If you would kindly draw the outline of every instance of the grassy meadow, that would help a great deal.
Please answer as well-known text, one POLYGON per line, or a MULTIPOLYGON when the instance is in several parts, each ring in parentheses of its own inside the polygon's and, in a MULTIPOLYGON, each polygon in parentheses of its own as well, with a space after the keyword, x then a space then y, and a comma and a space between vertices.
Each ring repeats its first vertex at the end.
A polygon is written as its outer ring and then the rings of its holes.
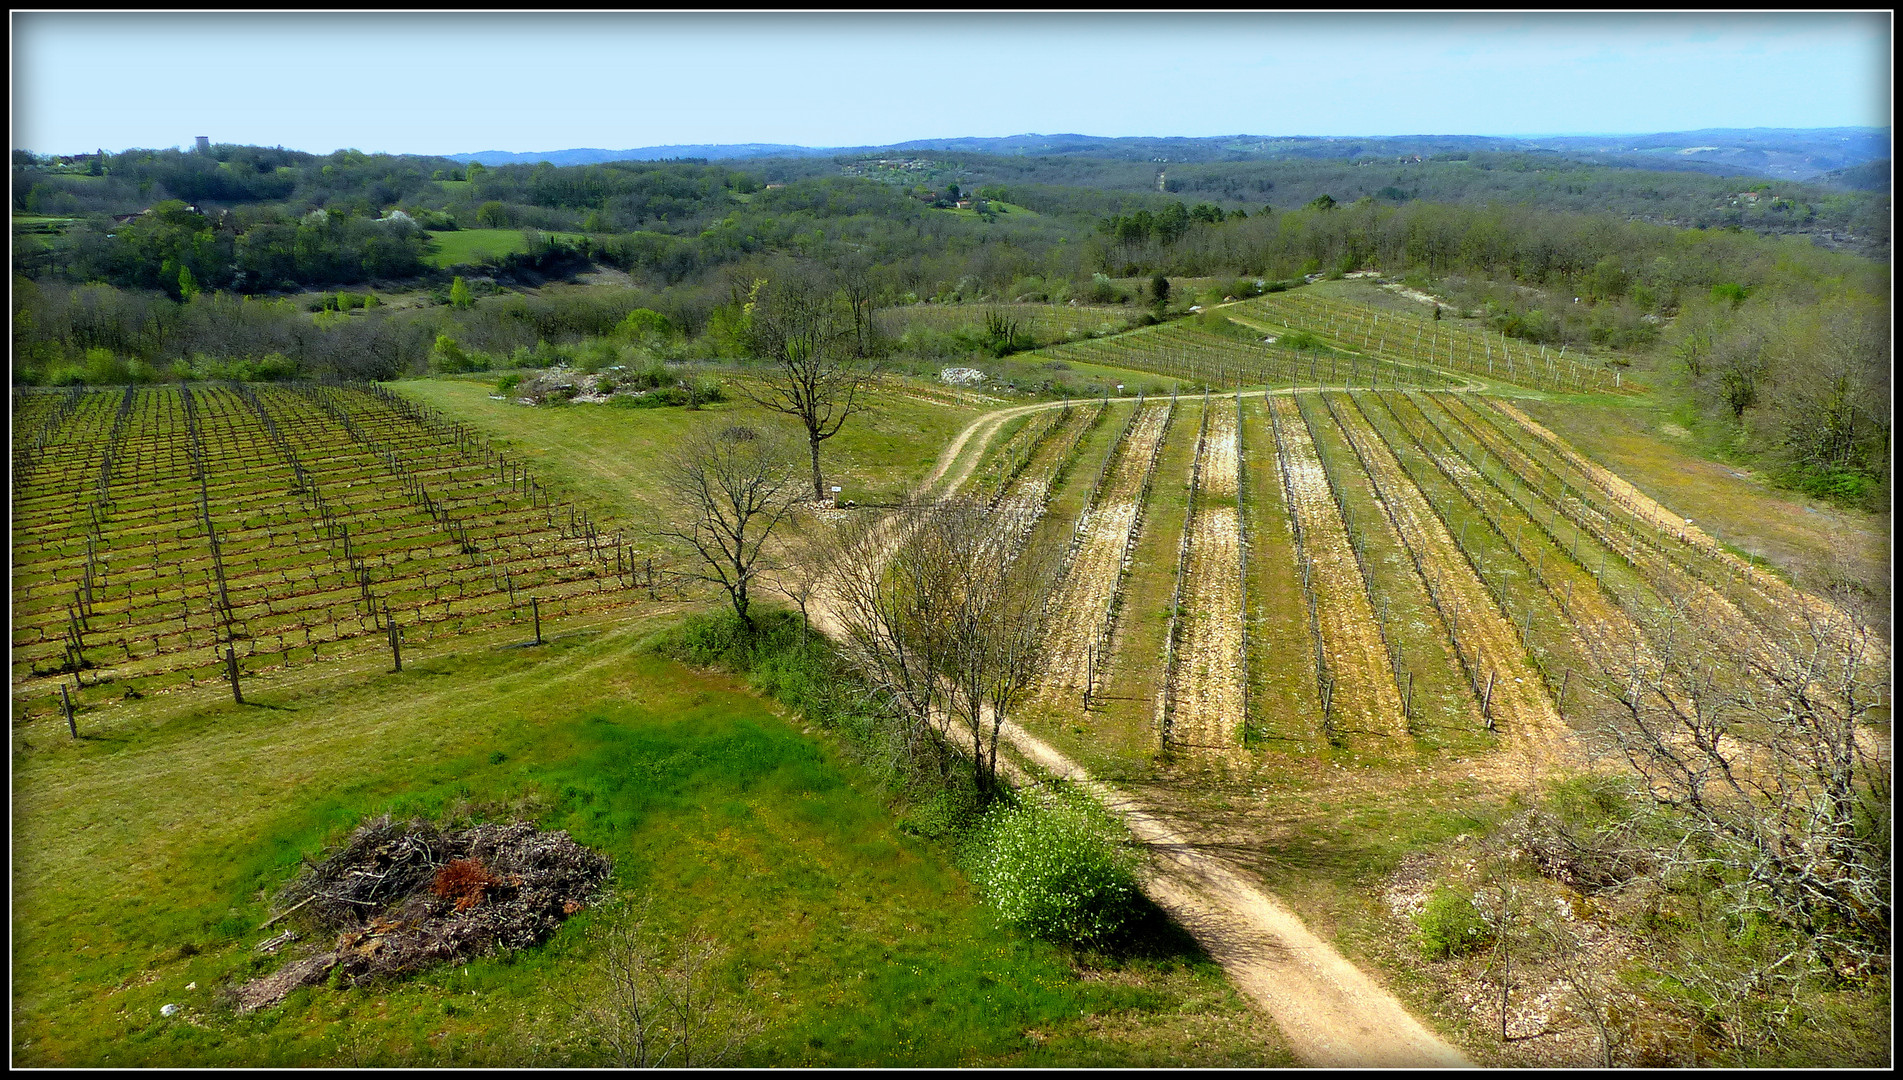
MULTIPOLYGON (((438 268, 447 268, 473 263, 485 258, 495 258, 528 251, 527 242, 521 229, 488 229, 478 228, 429 233, 431 248, 423 261, 438 268)), ((580 240, 579 234, 549 233, 549 237, 569 241, 580 240)))
MULTIPOLYGON (((532 408, 492 399, 497 373, 449 378, 406 380, 391 384, 392 389, 475 427, 513 458, 526 460, 566 495, 623 519, 644 523, 654 521, 664 498, 655 486, 661 453, 688 431, 710 423, 750 423, 782 427, 803 443, 803 431, 785 417, 762 409, 742 396, 733 376, 723 374, 727 399, 694 411, 681 408, 639 409, 610 404, 574 404, 532 408)), ((908 394, 903 383, 888 385, 834 437, 822 443, 821 464, 830 481, 843 487, 842 498, 874 503, 895 501, 928 473, 943 446, 983 411, 979 406, 946 395, 908 394)))
POLYGON ((539 650, 474 643, 409 660, 399 676, 370 665, 317 680, 256 681, 243 708, 204 696, 143 702, 144 717, 86 737, 15 744, 13 1061, 30 1066, 500 1065, 589 1063, 592 1048, 547 990, 583 979, 594 957, 586 909, 543 945, 360 989, 306 987, 276 1007, 242 1018, 220 1004, 219 990, 277 966, 253 952, 274 891, 300 864, 367 815, 528 816, 612 857, 617 895, 651 898, 656 922, 675 931, 692 921, 727 947, 720 986, 765 1022, 738 1061, 757 1065, 1287 1065, 1273 1026, 1253 1015, 1182 933, 1158 922, 1139 946, 1119 954, 1079 953, 1032 941, 998 925, 953 866, 950 849, 902 831, 878 786, 807 726, 727 674, 689 668, 641 648, 667 614, 567 631, 539 650))

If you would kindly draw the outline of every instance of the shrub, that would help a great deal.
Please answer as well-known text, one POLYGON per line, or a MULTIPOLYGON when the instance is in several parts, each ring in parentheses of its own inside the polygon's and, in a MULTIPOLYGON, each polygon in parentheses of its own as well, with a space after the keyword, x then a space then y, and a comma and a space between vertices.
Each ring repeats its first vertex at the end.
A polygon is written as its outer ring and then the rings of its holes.
POLYGON ((1491 943, 1491 934, 1479 911, 1467 896, 1445 885, 1436 888, 1415 919, 1420 931, 1420 940, 1423 953, 1431 958, 1446 958, 1468 954, 1491 943))
POLYGON ((1119 830, 1102 810, 1076 795, 1046 803, 1027 801, 999 805, 985 815, 971 842, 968 856, 973 878, 987 900, 1005 920, 1040 938, 1086 945, 1112 937, 1128 923, 1136 909, 1135 857, 1120 842, 1119 830))
POLYGON ((649 357, 643 365, 627 373, 621 381, 623 385, 635 389, 649 390, 672 385, 676 380, 675 375, 661 359, 649 357))
POLYGON ((85 351, 85 382, 95 385, 122 385, 129 381, 125 361, 107 349, 94 347, 85 351))
POLYGON ((1077 294, 1087 303, 1098 304, 1122 303, 1128 301, 1128 295, 1122 290, 1105 274, 1099 273, 1093 275, 1091 283, 1077 294))
POLYGON ((498 393, 507 394, 515 389, 522 381, 522 375, 513 373, 503 376, 497 383, 498 393))
POLYGON ((1278 336, 1277 343, 1285 347, 1297 350, 1324 352, 1333 351, 1322 339, 1306 331, 1290 330, 1278 336))
POLYGON ((444 374, 457 374, 486 369, 487 364, 467 354, 456 341, 447 335, 440 334, 436 337, 430 356, 430 366, 433 371, 444 374))
POLYGON ((638 342, 669 338, 675 334, 675 326, 663 315, 648 308, 637 308, 628 314, 614 329, 614 334, 629 341, 638 342))

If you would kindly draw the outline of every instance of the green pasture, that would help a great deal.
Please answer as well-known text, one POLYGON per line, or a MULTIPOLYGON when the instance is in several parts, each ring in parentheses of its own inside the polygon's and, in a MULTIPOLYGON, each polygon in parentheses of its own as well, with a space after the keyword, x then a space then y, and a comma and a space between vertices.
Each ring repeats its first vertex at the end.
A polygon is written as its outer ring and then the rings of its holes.
POLYGON ((367 668, 250 689, 247 704, 139 702, 149 719, 105 734, 16 743, 13 767, 13 1061, 26 1066, 564 1065, 592 1062, 591 1047, 547 990, 576 985, 596 958, 586 930, 602 914, 584 909, 544 945, 360 988, 309 987, 270 1009, 242 1018, 221 1003, 221 991, 278 965, 253 953, 277 888, 300 864, 369 814, 533 818, 611 856, 617 895, 651 898, 655 920, 673 933, 693 922, 727 947, 720 985, 766 1024, 738 1060, 751 1065, 1287 1065, 1278 1036, 1223 983, 1219 968, 1166 926, 1137 952, 1086 955, 1031 941, 998 925, 951 866, 949 850, 901 832, 879 787, 793 715, 748 691, 738 677, 689 668, 642 649, 652 619, 558 636, 542 649, 479 649, 414 661, 398 676, 367 668))
MULTIPOLYGON (((804 447, 803 432, 783 416, 766 412, 737 391, 745 376, 723 375, 729 400, 690 410, 682 408, 636 409, 610 404, 571 404, 533 408, 491 399, 498 374, 411 380, 390 384, 392 389, 477 428, 516 460, 526 458, 542 478, 579 503, 639 524, 656 520, 666 507, 657 485, 662 453, 688 432, 704 425, 742 422, 782 427, 804 447)), ((906 381, 892 378, 875 391, 867 408, 848 420, 837 436, 822 442, 821 463, 829 483, 842 486, 842 497, 862 502, 891 502, 921 480, 953 437, 982 411, 976 407, 921 393, 911 397, 906 381)))
MULTIPOLYGON (((423 261, 440 268, 446 268, 474 263, 486 258, 497 258, 529 250, 522 229, 461 229, 452 231, 428 233, 431 249, 423 261)), ((581 239, 580 234, 548 233, 549 237, 570 241, 581 239)))

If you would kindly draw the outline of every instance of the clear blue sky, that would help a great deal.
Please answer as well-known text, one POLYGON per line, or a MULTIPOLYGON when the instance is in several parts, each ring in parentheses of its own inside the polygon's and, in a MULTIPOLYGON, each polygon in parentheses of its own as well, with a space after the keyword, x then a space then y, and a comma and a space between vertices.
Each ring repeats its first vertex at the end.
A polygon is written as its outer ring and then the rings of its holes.
POLYGON ((824 146, 873 145, 922 138, 1070 132, 1104 136, 1177 135, 1613 134, 1729 127, 1890 125, 1890 14, 1512 15, 1315 14, 895 15, 197 14, 14 13, 12 146, 49 154, 189 144, 193 137, 303 149, 429 153, 755 142, 824 146))

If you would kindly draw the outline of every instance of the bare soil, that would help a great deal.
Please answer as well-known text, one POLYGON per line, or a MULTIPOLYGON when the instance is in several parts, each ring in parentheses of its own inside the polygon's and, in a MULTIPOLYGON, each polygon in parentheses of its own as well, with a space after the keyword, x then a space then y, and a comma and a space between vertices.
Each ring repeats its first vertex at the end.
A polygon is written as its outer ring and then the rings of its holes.
POLYGON ((1220 761, 1241 755, 1241 729, 1245 718, 1242 675, 1243 624, 1239 519, 1235 502, 1238 489, 1236 416, 1231 402, 1214 400, 1203 449, 1198 504, 1193 510, 1184 588, 1185 606, 1173 716, 1173 742, 1199 759, 1220 761))

